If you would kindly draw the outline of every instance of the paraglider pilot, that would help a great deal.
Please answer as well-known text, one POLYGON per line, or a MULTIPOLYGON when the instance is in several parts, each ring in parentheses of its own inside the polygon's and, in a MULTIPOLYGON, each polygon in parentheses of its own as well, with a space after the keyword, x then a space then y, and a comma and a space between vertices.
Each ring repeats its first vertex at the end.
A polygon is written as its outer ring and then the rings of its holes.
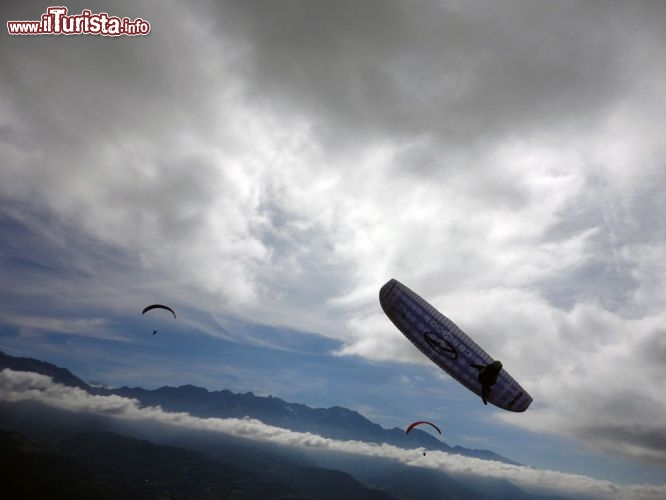
POLYGON ((487 399, 489 396, 490 391, 492 387, 496 382, 502 367, 502 363, 499 361, 492 361, 494 362, 486 366, 474 364, 470 365, 479 371, 478 379, 482 386, 482 398, 484 405, 487 405, 487 399))

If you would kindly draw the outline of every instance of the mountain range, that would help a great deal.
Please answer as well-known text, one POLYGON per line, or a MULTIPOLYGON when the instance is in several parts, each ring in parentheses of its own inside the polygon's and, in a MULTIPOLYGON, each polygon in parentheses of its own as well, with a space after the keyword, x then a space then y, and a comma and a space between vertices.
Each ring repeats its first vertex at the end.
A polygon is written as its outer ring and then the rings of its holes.
MULTIPOLYGON (((20 493, 15 498, 193 498, 387 499, 406 500, 449 499, 470 500, 482 498, 538 500, 561 498, 528 493, 505 480, 454 477, 439 471, 409 467, 387 459, 341 456, 314 463, 312 459, 278 447, 262 446, 231 438, 212 439, 194 433, 166 436, 156 427, 142 431, 135 427, 126 433, 111 432, 108 425, 96 419, 60 410, 46 410, 34 402, 4 403, 0 404, 0 428, 2 484, 20 493), (49 474, 38 474, 47 467, 49 474), (170 441, 168 446, 157 441, 170 441)), ((337 439, 391 444, 408 449, 420 446, 430 449, 512 464, 516 462, 487 450, 471 450, 447 444, 422 431, 415 430, 407 437, 402 429, 385 429, 353 410, 341 407, 314 408, 273 397, 261 397, 251 393, 239 394, 226 390, 212 392, 192 385, 148 390, 136 387, 111 388, 88 384, 66 369, 39 360, 9 356, 0 351, 0 371, 6 368, 43 374, 64 385, 80 388, 94 395, 114 395, 136 399, 144 406, 161 406, 164 411, 183 412, 202 418, 251 417, 267 424, 337 439)))
POLYGON ((299 432, 309 432, 333 439, 366 441, 376 443, 386 443, 405 448, 421 447, 488 460, 493 460, 515 465, 519 463, 488 450, 469 449, 458 446, 451 446, 416 428, 408 435, 400 428, 385 429, 353 410, 338 406, 327 408, 312 408, 303 404, 287 402, 279 398, 257 396, 250 392, 243 394, 234 393, 228 390, 214 391, 191 385, 176 387, 166 386, 152 390, 135 387, 107 388, 96 383, 91 385, 78 378, 68 370, 39 360, 9 356, 0 351, 0 369, 8 368, 19 371, 31 371, 52 377, 55 382, 83 389, 92 394, 101 395, 115 395, 137 399, 144 406, 161 406, 165 411, 186 412, 198 417, 237 418, 250 417, 271 425, 299 432))

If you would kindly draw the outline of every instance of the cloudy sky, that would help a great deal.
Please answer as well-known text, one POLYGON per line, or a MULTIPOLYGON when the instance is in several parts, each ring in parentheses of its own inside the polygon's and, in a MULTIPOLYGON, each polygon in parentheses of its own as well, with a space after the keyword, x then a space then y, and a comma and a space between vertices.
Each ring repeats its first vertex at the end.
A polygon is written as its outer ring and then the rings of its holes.
MULTIPOLYGON (((504 1, 206 1, 202 2, 116 1, 67 2, 71 14, 86 10, 150 22, 149 36, 3 36, 0 45, 0 351, 40 358, 72 369, 79 376, 109 384, 154 387, 192 383, 209 388, 269 394, 315 406, 347 405, 387 428, 425 417, 441 423, 447 443, 489 449, 536 467, 616 482, 662 484, 666 465, 666 339, 665 288, 666 141, 662 124, 666 109, 666 5, 662 2, 504 1), (427 361, 388 321, 378 304, 377 291, 390 277, 400 280, 449 316, 505 367, 535 399, 526 414, 511 414, 487 406, 427 361), (159 312, 141 317, 141 308, 153 302, 169 303, 178 313, 177 321, 159 312)), ((2 20, 39 20, 50 2, 2 2, 2 20)))

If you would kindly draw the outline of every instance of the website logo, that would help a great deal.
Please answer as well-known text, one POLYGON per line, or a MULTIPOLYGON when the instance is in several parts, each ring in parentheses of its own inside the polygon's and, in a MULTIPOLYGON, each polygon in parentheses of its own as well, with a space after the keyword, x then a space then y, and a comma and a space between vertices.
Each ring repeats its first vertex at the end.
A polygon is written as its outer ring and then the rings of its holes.
POLYGON ((81 35, 85 34, 107 36, 133 36, 150 34, 150 23, 140 18, 132 20, 126 17, 122 18, 109 15, 104 12, 94 15, 91 10, 84 9, 80 14, 68 15, 68 8, 60 5, 47 8, 46 13, 42 14, 40 20, 26 21, 7 21, 7 28, 10 35, 81 35))

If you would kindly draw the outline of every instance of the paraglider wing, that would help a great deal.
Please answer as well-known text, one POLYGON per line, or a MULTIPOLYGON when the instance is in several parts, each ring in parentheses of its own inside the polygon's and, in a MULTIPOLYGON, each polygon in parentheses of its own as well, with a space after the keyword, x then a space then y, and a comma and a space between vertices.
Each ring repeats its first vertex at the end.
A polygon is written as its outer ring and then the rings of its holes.
POLYGON ((422 424, 426 424, 431 426, 440 434, 442 434, 440 429, 434 424, 430 422, 426 421, 416 421, 409 425, 406 431, 407 434, 415 427, 422 424))
MULTIPOLYGON (((379 297, 382 308, 391 321, 416 347, 447 373, 481 398, 484 388, 479 380, 479 366, 490 366, 494 360, 458 327, 417 294, 396 280, 392 279, 381 288, 379 297)), ((486 398, 490 403, 507 410, 517 412, 524 412, 532 401, 531 397, 505 370, 501 369, 486 398)))
POLYGON ((174 310, 171 308, 165 305, 158 304, 154 304, 148 306, 143 309, 142 314, 144 314, 149 311, 155 309, 164 309, 172 313, 174 317, 175 318, 176 318, 176 314, 174 310))

